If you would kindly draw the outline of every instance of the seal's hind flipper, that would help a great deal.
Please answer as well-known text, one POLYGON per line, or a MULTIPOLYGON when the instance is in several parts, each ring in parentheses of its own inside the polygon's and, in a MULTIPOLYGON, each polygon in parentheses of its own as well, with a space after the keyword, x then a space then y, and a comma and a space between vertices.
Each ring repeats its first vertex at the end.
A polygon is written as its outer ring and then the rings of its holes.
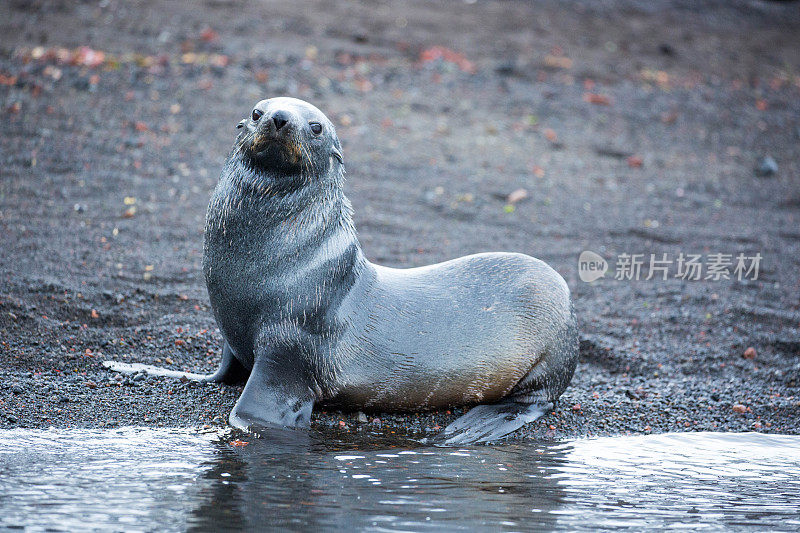
POLYGON ((262 360, 257 359, 246 385, 229 416, 229 423, 239 429, 258 434, 260 429, 267 428, 282 427, 297 428, 309 426, 314 402, 314 396, 310 389, 302 390, 302 387, 287 387, 286 383, 273 379, 262 360))
POLYGON ((442 446, 454 446, 494 441, 547 414, 553 409, 553 403, 537 404, 525 404, 509 400, 494 404, 482 404, 475 407, 447 426, 442 433, 434 437, 434 444, 442 446))

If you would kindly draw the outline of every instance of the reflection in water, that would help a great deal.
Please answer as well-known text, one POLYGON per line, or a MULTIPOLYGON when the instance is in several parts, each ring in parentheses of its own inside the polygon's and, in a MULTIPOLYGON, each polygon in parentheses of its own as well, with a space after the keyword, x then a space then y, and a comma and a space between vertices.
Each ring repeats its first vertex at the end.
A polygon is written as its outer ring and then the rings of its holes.
POLYGON ((199 462, 212 459, 214 435, 199 435, 181 431, 167 431, 126 429, 110 431, 100 430, 0 430, 0 527, 54 528, 63 531, 85 530, 90 525, 100 528, 152 530, 160 524, 167 524, 173 529, 179 529, 187 513, 194 505, 196 479, 200 471, 199 462))
POLYGON ((200 492, 200 504, 189 523, 198 529, 212 529, 228 516, 238 516, 238 527, 257 528, 266 524, 283 527, 391 529, 410 530, 437 528, 517 526, 551 528, 559 517, 553 512, 561 504, 563 492, 557 481, 545 469, 561 463, 565 449, 542 446, 482 447, 467 449, 411 448, 353 449, 313 434, 302 440, 296 439, 296 432, 290 432, 291 438, 271 435, 261 440, 252 440, 247 447, 232 447, 223 441, 217 444, 217 456, 203 477, 208 483, 200 492))
POLYGON ((317 433, 277 432, 259 440, 242 437, 247 446, 231 446, 231 434, 133 428, 118 430, 0 430, 0 527, 84 529, 90 524, 103 529, 180 530, 259 529, 282 526, 307 529, 414 530, 435 529, 572 530, 606 528, 735 528, 743 526, 791 530, 800 529, 800 437, 750 434, 680 434, 579 440, 565 443, 528 443, 458 449, 415 447, 407 443, 376 445, 345 443, 317 433))

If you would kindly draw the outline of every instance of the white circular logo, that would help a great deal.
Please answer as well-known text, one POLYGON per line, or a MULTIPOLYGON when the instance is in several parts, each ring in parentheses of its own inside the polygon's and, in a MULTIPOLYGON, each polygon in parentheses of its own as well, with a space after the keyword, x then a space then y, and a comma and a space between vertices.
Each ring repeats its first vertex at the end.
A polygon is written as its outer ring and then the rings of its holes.
POLYGON ((586 250, 581 253, 578 260, 578 273, 581 280, 585 282, 593 282, 604 276, 608 269, 608 264, 604 258, 598 254, 594 252, 586 250))

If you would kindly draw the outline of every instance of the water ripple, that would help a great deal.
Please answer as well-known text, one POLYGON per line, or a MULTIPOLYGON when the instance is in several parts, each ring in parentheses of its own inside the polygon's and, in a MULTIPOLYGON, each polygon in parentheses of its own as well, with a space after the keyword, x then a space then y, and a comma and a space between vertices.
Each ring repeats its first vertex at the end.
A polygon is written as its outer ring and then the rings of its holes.
POLYGON ((372 531, 468 530, 478 529, 517 530, 677 529, 692 530, 755 528, 792 531, 800 529, 800 437, 753 434, 696 433, 590 439, 552 443, 534 443, 457 449, 390 447, 378 450, 356 449, 297 432, 277 438, 231 443, 232 437, 224 433, 131 428, 116 430, 0 430, 0 527, 10 528, 79 530, 116 530, 259 529, 265 527, 348 529, 372 531))

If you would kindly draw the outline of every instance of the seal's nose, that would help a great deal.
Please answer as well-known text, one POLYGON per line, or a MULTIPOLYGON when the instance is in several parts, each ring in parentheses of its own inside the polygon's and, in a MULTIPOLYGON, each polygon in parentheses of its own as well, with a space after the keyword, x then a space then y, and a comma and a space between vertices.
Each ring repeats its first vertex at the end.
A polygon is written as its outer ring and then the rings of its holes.
POLYGON ((289 120, 289 115, 284 111, 279 110, 273 114, 272 119, 276 127, 276 131, 281 129, 289 120))

